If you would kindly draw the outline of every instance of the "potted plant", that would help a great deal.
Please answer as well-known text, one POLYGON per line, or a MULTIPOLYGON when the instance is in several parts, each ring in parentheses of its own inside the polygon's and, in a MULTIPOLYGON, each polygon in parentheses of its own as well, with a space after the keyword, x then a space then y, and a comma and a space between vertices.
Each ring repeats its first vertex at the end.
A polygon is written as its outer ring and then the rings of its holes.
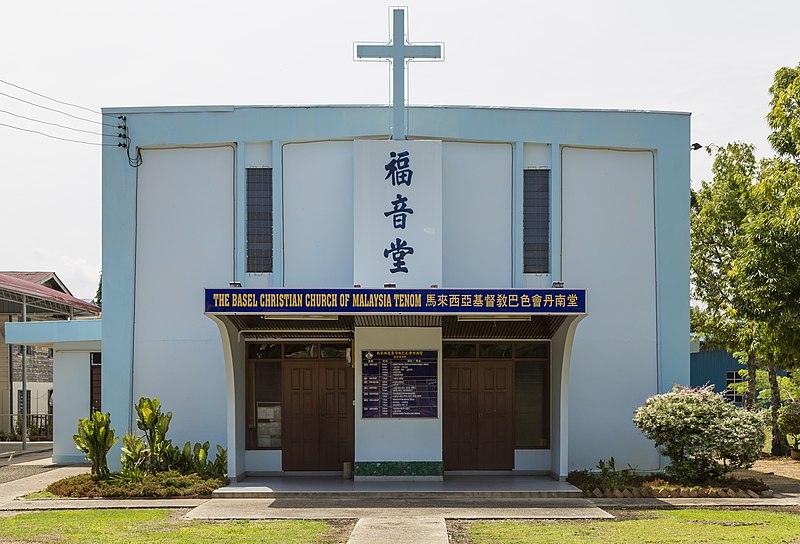
POLYGON ((784 405, 779 409, 778 416, 778 429, 783 433, 789 436, 792 442, 791 458, 796 460, 800 460, 800 448, 798 444, 800 437, 800 401, 794 400, 784 405))
POLYGON ((16 420, 14 427, 13 436, 14 441, 22 441, 22 419, 20 415, 16 420))
POLYGON ((30 441, 39 441, 39 428, 36 423, 32 421, 28 428, 28 436, 30 441))

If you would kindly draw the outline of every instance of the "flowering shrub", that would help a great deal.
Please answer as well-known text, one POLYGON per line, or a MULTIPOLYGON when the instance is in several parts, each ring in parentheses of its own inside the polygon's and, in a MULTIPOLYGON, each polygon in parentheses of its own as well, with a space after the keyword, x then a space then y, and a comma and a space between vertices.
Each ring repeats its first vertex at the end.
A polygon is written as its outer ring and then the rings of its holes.
POLYGON ((758 459, 764 443, 764 424, 760 415, 737 407, 725 401, 722 395, 714 393, 712 386, 693 388, 676 386, 671 392, 648 398, 643 406, 636 410, 633 422, 647 437, 654 441, 660 452, 670 458, 671 463, 665 472, 675 481, 683 483, 700 483, 715 479, 730 471, 751 466, 758 459))
POLYGON ((800 435, 800 401, 795 400, 786 404, 779 409, 778 416, 778 429, 783 433, 791 436, 793 440, 793 449, 798 450, 798 435, 800 435))

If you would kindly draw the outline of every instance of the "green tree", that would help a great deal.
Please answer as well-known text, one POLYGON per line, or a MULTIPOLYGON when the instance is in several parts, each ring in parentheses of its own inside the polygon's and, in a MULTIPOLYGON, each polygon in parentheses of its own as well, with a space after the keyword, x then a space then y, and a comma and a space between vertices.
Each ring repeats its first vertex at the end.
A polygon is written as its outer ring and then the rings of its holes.
POLYGON ((99 283, 96 292, 95 301, 94 301, 96 305, 102 307, 102 269, 100 272, 99 283))
POLYGON ((800 156, 800 63, 796 68, 782 67, 775 73, 773 85, 768 89, 772 97, 770 103, 771 108, 767 118, 768 124, 771 130, 769 140, 773 148, 779 155, 796 159, 800 156))
POLYGON ((704 305, 692 307, 690 320, 693 333, 704 336, 707 345, 745 354, 748 371, 748 385, 745 395, 745 406, 750 410, 754 409, 756 382, 755 324, 738 311, 731 274, 739 246, 738 240, 752 205, 750 191, 758 170, 753 145, 736 142, 716 150, 712 171, 714 180, 710 183, 702 182, 700 189, 693 194, 690 220, 692 298, 704 305))
POLYGON ((748 365, 747 407, 752 406, 755 387, 755 365, 758 360, 767 370, 773 419, 773 453, 780 454, 789 450, 785 436, 777 427, 777 413, 781 405, 777 368, 792 369, 800 366, 800 176, 800 66, 779 68, 770 87, 771 109, 767 119, 771 132, 769 139, 778 157, 756 162, 752 146, 735 142, 719 150, 715 156, 713 183, 704 185, 692 198, 692 267, 693 297, 705 305, 692 313, 693 330, 706 336, 712 343, 733 351, 746 352, 748 365))
POLYGON ((742 314, 762 324, 761 351, 769 372, 773 418, 773 453, 783 452, 789 449, 785 437, 777 428, 777 419, 780 402, 776 368, 792 369, 797 367, 800 360, 800 174, 795 161, 780 157, 762 161, 757 182, 750 190, 755 207, 750 212, 739 239, 739 250, 730 272, 736 300, 742 314))

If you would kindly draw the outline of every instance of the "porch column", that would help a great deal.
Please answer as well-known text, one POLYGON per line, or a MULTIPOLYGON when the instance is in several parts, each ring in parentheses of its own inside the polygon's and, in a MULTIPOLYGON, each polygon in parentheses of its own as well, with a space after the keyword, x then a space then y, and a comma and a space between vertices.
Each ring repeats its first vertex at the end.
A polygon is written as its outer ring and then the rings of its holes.
POLYGON ((244 425, 245 417, 244 354, 244 343, 239 337, 237 328, 225 319, 212 315, 208 315, 219 328, 224 359, 226 379, 227 415, 226 421, 227 429, 228 477, 232 482, 244 477, 245 471, 245 438, 244 425))
POLYGON ((571 355, 576 328, 585 315, 579 315, 567 319, 553 336, 551 342, 552 372, 552 402, 551 427, 552 431, 551 444, 551 473, 554 478, 560 480, 566 479, 569 471, 569 451, 568 447, 569 425, 569 380, 571 355))

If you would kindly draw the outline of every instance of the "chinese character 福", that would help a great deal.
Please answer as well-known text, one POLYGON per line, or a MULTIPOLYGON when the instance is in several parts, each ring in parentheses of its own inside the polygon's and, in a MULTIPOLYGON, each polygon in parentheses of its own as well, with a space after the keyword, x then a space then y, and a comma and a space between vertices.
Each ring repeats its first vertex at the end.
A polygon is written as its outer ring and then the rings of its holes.
POLYGON ((412 180, 413 172, 409 167, 410 160, 408 151, 404 151, 400 153, 390 152, 391 160, 384 166, 388 173, 384 179, 391 179, 393 187, 403 184, 410 186, 412 180))

